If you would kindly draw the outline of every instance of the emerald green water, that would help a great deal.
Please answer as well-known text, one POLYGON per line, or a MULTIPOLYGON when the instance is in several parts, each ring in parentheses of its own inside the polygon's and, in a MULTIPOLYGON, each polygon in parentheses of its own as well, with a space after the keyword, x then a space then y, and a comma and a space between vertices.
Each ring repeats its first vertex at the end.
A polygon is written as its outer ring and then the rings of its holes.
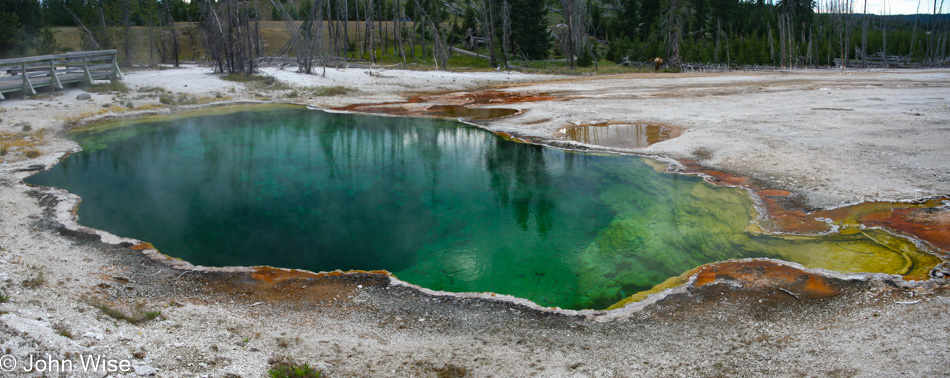
POLYGON ((114 122, 80 130, 72 135, 85 150, 26 180, 33 184, 63 188, 83 197, 78 212, 80 224, 153 243, 161 252, 202 266, 265 265, 314 270, 387 269, 403 280, 431 289, 451 291, 487 291, 524 297, 542 305, 569 308, 601 308, 704 263, 742 257, 775 257, 838 270, 894 272, 925 268, 932 258, 905 241, 880 233, 810 237, 775 237, 747 231, 756 212, 743 190, 713 187, 694 177, 659 173, 639 157, 577 153, 508 141, 487 132, 451 121, 333 114, 293 107, 244 107, 201 116, 114 122))

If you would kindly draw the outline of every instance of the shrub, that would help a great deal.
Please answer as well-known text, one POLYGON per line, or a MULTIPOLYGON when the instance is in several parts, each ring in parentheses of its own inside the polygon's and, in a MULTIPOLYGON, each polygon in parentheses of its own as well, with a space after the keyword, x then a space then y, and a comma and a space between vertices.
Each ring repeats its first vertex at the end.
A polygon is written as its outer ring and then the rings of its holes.
MULTIPOLYGON (((104 314, 117 320, 122 320, 132 324, 137 324, 152 320, 161 315, 161 311, 150 311, 136 310, 137 313, 128 314, 120 310, 98 302, 99 301, 89 301, 90 305, 101 310, 104 314)), ((141 305, 136 306, 141 308, 141 305)))
POLYGON ((692 155, 698 160, 710 160, 713 156, 713 151, 706 147, 699 147, 692 150, 692 155))
POLYGON ((56 332, 58 335, 71 339, 73 339, 73 335, 66 324, 61 322, 54 324, 52 327, 56 332))
POLYGON ((271 359, 269 362, 271 366, 268 370, 267 375, 273 378, 297 377, 308 378, 319 378, 322 373, 314 369, 307 363, 300 364, 289 358, 278 358, 276 359, 271 359))
POLYGON ((333 96, 345 94, 351 92, 351 89, 341 86, 333 86, 329 87, 318 87, 313 90, 313 96, 333 96))
POLYGON ((129 91, 128 85, 127 87, 123 82, 116 80, 106 83, 89 85, 84 88, 89 92, 99 93, 110 92, 116 92, 125 93, 129 91))
MULTIPOLYGON (((22 281, 22 286, 33 289, 43 285, 45 282, 45 278, 44 273, 40 272, 35 276, 30 278, 22 281)), ((29 152, 28 155, 29 157, 29 152)))
POLYGON ((229 74, 224 77, 225 80, 244 83, 250 90, 287 90, 292 89, 289 85, 274 78, 269 76, 237 74, 229 74))

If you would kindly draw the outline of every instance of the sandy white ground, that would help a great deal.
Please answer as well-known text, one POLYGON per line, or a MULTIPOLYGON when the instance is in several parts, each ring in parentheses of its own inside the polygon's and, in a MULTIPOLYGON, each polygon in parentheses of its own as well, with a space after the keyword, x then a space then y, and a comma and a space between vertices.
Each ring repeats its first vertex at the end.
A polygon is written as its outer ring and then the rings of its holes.
POLYGON ((224 81, 203 67, 126 73, 125 83, 134 89, 128 94, 92 94, 92 100, 76 100, 79 89, 63 90, 51 98, 0 100, 0 132, 20 131, 26 121, 32 130, 47 130, 40 157, 32 159, 10 152, 0 164, 0 287, 10 300, 0 305, 0 352, 26 361, 29 355, 69 358, 90 355, 129 360, 136 368, 127 375, 192 376, 264 376, 270 358, 288 356, 310 363, 335 376, 435 376, 463 371, 478 376, 780 375, 943 375, 950 357, 950 295, 941 281, 923 285, 887 284, 889 277, 877 277, 868 287, 831 300, 800 302, 779 292, 757 296, 727 295, 734 289, 722 284, 667 300, 613 322, 598 323, 497 303, 431 297, 400 287, 339 283, 340 297, 318 303, 262 304, 241 291, 211 295, 213 280, 156 263, 129 249, 60 233, 57 206, 72 206, 54 191, 26 186, 21 181, 35 165, 49 166, 76 147, 63 133, 80 116, 86 119, 173 111, 144 89, 158 87, 215 102, 272 100, 302 102, 323 106, 401 100, 407 92, 443 92, 517 82, 526 83, 505 90, 556 94, 570 100, 516 104, 527 113, 490 123, 490 128, 543 139, 567 124, 606 121, 646 121, 688 127, 682 137, 647 148, 646 153, 689 159, 700 146, 713 151, 705 165, 759 178, 777 187, 804 193, 813 206, 829 206, 870 199, 889 198, 907 200, 950 194, 948 163, 950 75, 947 71, 848 72, 822 71, 756 74, 597 77, 574 80, 520 74, 419 72, 391 70, 330 69, 325 78, 266 68, 264 72, 299 88, 342 85, 359 91, 342 96, 285 98, 288 91, 246 90, 242 84, 224 81), (137 303, 147 310, 162 310, 159 319, 135 325, 109 317, 91 304, 102 299, 133 314, 137 303))

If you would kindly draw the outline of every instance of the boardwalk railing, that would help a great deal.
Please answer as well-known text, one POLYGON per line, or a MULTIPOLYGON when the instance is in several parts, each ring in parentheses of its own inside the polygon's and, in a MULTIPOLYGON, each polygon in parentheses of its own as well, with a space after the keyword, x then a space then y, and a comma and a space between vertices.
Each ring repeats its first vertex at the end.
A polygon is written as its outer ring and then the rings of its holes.
POLYGON ((36 88, 47 86, 53 86, 62 90, 64 84, 78 82, 90 82, 98 80, 119 78, 123 77, 116 61, 117 50, 102 50, 96 51, 68 52, 70 53, 6 59, 0 59, 0 99, 4 99, 3 93, 21 91, 36 95, 36 88))

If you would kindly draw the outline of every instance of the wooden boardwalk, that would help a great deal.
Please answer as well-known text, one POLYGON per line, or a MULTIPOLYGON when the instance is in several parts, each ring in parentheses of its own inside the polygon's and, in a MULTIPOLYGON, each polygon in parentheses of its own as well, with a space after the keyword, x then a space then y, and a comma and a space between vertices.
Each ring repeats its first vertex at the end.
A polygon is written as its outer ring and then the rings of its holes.
POLYGON ((36 88, 51 86, 62 90, 64 84, 78 82, 91 82, 95 80, 122 78, 116 59, 117 50, 101 50, 99 51, 87 51, 50 55, 5 59, 0 59, 0 99, 4 99, 3 93, 22 91, 31 94, 36 94, 36 88))

